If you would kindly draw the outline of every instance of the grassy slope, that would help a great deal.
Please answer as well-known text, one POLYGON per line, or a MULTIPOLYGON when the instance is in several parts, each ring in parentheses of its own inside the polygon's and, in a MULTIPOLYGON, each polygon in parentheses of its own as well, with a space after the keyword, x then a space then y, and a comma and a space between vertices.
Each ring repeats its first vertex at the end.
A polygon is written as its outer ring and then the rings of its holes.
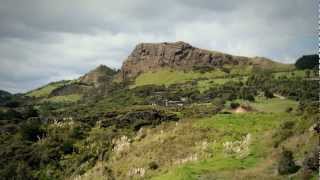
POLYGON ((26 94, 28 96, 37 98, 41 98, 41 101, 44 102, 65 103, 67 103, 79 101, 82 97, 82 95, 80 94, 75 94, 60 96, 48 97, 52 91, 60 87, 76 82, 76 80, 71 80, 73 81, 62 81, 50 83, 49 84, 39 88, 31 91, 26 94))
POLYGON ((138 86, 151 84, 162 85, 168 85, 177 83, 181 83, 192 80, 192 79, 205 78, 210 78, 221 77, 225 75, 225 73, 219 70, 203 73, 191 71, 190 72, 186 72, 174 70, 166 69, 162 69, 157 71, 144 73, 137 77, 135 81, 135 85, 133 86, 138 86))
POLYGON ((26 94, 28 96, 39 98, 47 97, 53 90, 67 84, 71 83, 71 81, 61 81, 52 83, 49 84, 44 86, 37 89, 31 91, 26 94))
MULTIPOLYGON (((298 105, 298 103, 299 102, 288 99, 284 99, 276 98, 268 99, 261 97, 257 97, 255 100, 255 102, 251 102, 243 100, 238 100, 234 101, 244 105, 248 104, 249 105, 255 110, 262 112, 284 112, 290 107, 294 109, 296 109, 298 105)), ((229 103, 231 102, 227 102, 227 107, 229 107, 229 103)))
MULTIPOLYGON (((113 155, 111 163, 109 167, 122 178, 126 177, 128 171, 134 167, 138 168, 141 167, 147 169, 146 178, 163 179, 198 179, 201 175, 204 179, 216 177, 222 177, 226 179, 232 179, 235 172, 242 172, 243 177, 258 170, 247 171, 264 165, 267 161, 273 149, 271 136, 283 121, 298 119, 294 114, 286 113, 284 108, 279 109, 277 108, 270 109, 271 106, 282 106, 279 104, 290 106, 295 103, 288 100, 272 99, 263 101, 260 106, 262 112, 255 112, 243 114, 220 114, 205 118, 187 119, 183 119, 177 124, 172 122, 163 124, 155 128, 145 130, 146 137, 141 140, 134 140, 127 152, 122 156, 113 155), (227 141, 233 141, 240 140, 249 133, 252 135, 252 142, 249 147, 250 149, 249 154, 243 157, 236 155, 228 155, 224 153, 223 143, 227 141), (178 165, 175 162, 196 154, 200 157, 197 161, 189 162, 178 165), (157 162, 161 169, 153 171, 148 169, 148 164, 153 161, 157 162), (199 144, 205 141, 210 145, 204 150, 199 148, 199 144), (242 171, 246 168, 246 173, 242 171)), ((260 175, 270 178, 275 178, 273 173, 269 174, 268 168, 273 165, 268 164, 268 167, 264 167, 260 175)))
POLYGON ((77 94, 74 94, 70 95, 60 96, 56 96, 49 98, 43 99, 44 102, 53 102, 57 103, 70 102, 76 102, 80 100, 82 96, 83 95, 77 94))
POLYGON ((216 139, 215 143, 211 144, 213 151, 213 157, 207 159, 189 163, 174 168, 168 172, 153 179, 196 179, 200 175, 208 173, 214 174, 215 173, 219 174, 219 172, 228 171, 234 172, 243 169, 252 168, 263 162, 271 151, 268 147, 269 141, 263 138, 273 129, 277 128, 284 119, 292 119, 294 116, 282 113, 269 114, 259 113, 250 113, 246 114, 217 115, 209 118, 198 119, 194 124, 195 128, 206 129, 210 130, 207 135, 212 136, 216 139), (242 137, 248 133, 252 134, 253 139, 250 148, 250 152, 248 156, 240 158, 235 155, 226 155, 223 151, 222 142, 239 140, 242 137))

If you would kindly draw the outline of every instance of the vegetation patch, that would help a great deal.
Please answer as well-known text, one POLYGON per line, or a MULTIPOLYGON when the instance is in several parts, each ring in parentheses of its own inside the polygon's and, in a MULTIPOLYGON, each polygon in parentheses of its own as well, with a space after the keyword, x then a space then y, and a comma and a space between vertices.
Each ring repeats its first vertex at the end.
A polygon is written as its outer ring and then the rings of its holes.
POLYGON ((28 96, 39 98, 41 97, 45 97, 49 96, 50 93, 54 90, 65 85, 70 83, 72 81, 59 81, 61 82, 57 82, 51 83, 45 86, 39 88, 35 90, 31 91, 26 94, 28 96))
POLYGON ((54 96, 43 100, 43 102, 47 102, 60 103, 70 103, 79 101, 82 97, 82 95, 78 94, 73 94, 69 95, 59 96, 54 96))

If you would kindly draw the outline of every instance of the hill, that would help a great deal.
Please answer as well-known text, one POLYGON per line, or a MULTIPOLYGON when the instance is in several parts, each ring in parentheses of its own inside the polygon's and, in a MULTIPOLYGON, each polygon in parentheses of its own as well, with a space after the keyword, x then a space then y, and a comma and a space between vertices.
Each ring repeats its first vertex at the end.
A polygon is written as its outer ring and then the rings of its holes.
POLYGON ((104 83, 108 83, 108 82, 112 81, 113 77, 116 73, 116 71, 104 65, 100 65, 100 66, 81 77, 80 77, 79 81, 82 83, 90 85, 98 86, 104 83))
POLYGON ((65 102, 74 102, 79 101, 82 97, 84 95, 93 89, 103 85, 103 86, 107 85, 112 82, 113 78, 116 73, 116 71, 104 65, 101 65, 75 80, 69 81, 64 81, 54 82, 39 88, 26 93, 27 96, 38 98, 42 101, 65 102))
POLYGON ((265 69, 270 69, 274 71, 289 70, 292 66, 274 62, 266 58, 255 57, 251 58, 231 55, 215 51, 212 51, 196 48, 187 43, 179 41, 181 42, 167 43, 168 42, 160 43, 142 43, 137 45, 127 59, 125 60, 121 69, 121 79, 127 79, 134 78, 143 73, 151 71, 156 71, 163 68, 186 71, 200 70, 205 71, 215 69, 226 69, 227 72, 235 68, 237 69, 246 67, 265 69))
MULTIPOLYGON (((223 179, 316 179, 318 175, 319 159, 318 154, 319 150, 318 143, 319 123, 318 100, 319 84, 314 82, 318 76, 318 71, 297 70, 291 65, 277 63, 266 58, 256 57, 251 58, 234 56, 218 52, 199 49, 183 42, 174 43, 143 43, 137 46, 118 72, 102 65, 75 80, 54 82, 23 95, 13 95, 9 102, 0 105, 0 179, 63 179, 80 180, 103 179, 153 179, 168 180, 223 179)), ((4 98, 12 95, 2 92, 4 98)))

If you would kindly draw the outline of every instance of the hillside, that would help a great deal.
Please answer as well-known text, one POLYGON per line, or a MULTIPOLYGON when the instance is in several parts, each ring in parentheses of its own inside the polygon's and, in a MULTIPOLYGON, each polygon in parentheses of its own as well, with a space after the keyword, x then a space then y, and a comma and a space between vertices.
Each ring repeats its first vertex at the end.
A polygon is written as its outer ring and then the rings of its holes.
POLYGON ((292 69, 292 66, 274 62, 265 58, 256 57, 252 58, 236 56, 215 51, 212 51, 196 48, 187 43, 179 41, 181 42, 167 43, 168 42, 160 43, 142 43, 137 45, 127 59, 125 60, 121 69, 121 79, 127 79, 134 78, 143 73, 151 71, 156 71, 163 68, 185 71, 189 71, 200 70, 205 71, 215 69, 223 69, 226 71, 232 71, 232 69, 249 68, 252 70, 255 68, 268 69, 275 71, 283 71, 292 69))
POLYGON ((70 81, 62 81, 50 83, 37 89, 31 91, 25 94, 28 96, 36 98, 43 102, 45 101, 58 102, 76 102, 80 100, 84 95, 88 93, 93 89, 97 88, 100 86, 106 86, 111 83, 116 73, 116 71, 104 65, 101 65, 82 76, 77 79, 70 81))
MULTIPOLYGON (((252 58, 234 56, 218 52, 199 49, 183 42, 174 43, 144 43, 137 45, 123 65, 119 72, 102 65, 75 80, 54 82, 29 92, 23 96, 13 96, 9 103, 0 104, 0 176, 4 179, 56 179, 79 180, 104 179, 116 180, 137 179, 181 180, 212 179, 272 179, 276 180, 289 179, 318 179, 318 142, 319 124, 318 100, 319 84, 314 81, 319 75, 315 69, 296 70, 293 66, 274 62, 268 59, 256 57, 252 58)), ((3 97, 12 95, 4 92, 3 97)))

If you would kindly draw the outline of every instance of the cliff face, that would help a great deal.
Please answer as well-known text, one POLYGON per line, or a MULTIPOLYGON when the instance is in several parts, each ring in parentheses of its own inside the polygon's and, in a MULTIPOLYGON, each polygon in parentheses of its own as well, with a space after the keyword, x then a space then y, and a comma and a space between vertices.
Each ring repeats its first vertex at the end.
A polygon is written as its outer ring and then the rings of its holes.
POLYGON ((173 43, 142 43, 137 45, 133 51, 129 56, 122 66, 121 73, 122 79, 132 78, 137 76, 140 73, 158 69, 164 67, 187 70, 193 69, 194 67, 201 66, 218 67, 222 65, 229 64, 235 65, 239 64, 248 63, 249 58, 243 57, 239 57, 221 53, 213 51, 205 50, 193 47, 189 44, 182 42, 177 42, 173 43))

